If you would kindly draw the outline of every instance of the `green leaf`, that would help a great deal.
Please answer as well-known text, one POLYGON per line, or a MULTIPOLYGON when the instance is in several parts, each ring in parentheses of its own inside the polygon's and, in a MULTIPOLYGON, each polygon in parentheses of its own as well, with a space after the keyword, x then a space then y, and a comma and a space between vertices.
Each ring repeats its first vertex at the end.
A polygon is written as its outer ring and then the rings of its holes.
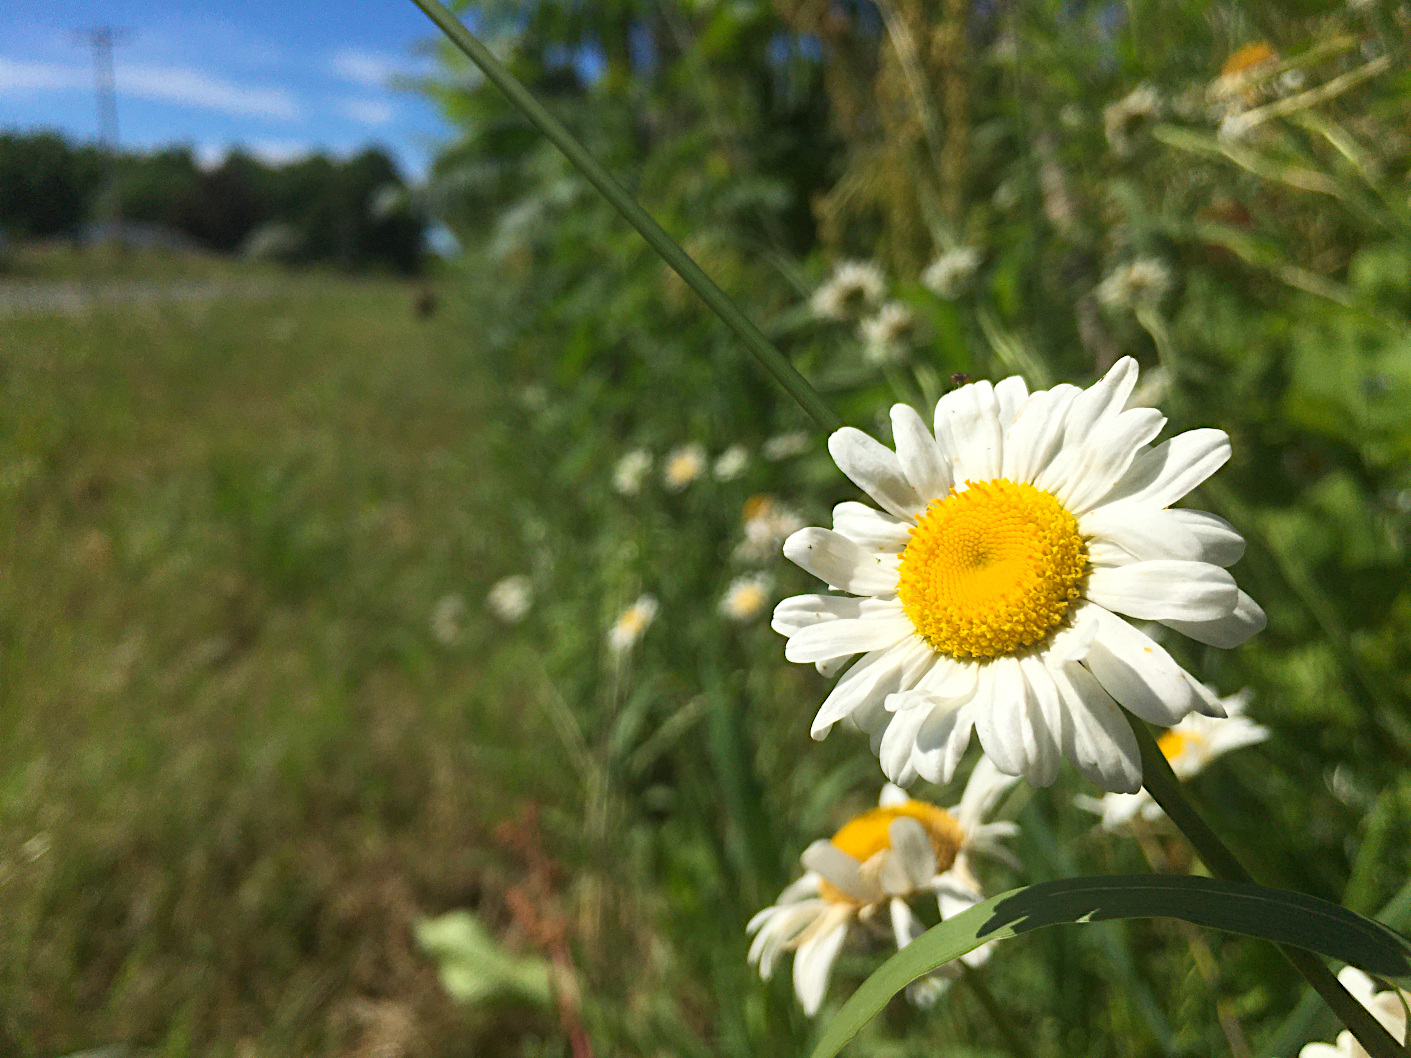
POLYGON ((833 1058, 891 998, 913 980, 982 945, 1045 926, 1126 918, 1169 917, 1211 928, 1298 947, 1354 965, 1377 976, 1397 978, 1411 976, 1411 942, 1392 929, 1332 903, 1303 894, 1267 888, 1253 884, 1200 877, 1139 875, 1088 877, 1043 883, 1003 893, 935 926, 883 964, 848 999, 828 1027, 811 1058, 833 1058))

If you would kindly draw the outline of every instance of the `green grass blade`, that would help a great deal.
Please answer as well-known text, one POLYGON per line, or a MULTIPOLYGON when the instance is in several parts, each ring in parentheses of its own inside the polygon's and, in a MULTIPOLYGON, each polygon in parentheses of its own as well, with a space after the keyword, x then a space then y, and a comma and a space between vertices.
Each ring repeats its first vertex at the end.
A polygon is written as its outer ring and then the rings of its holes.
POLYGON ((1040 927, 1127 918, 1171 917, 1202 926, 1293 946, 1343 961, 1380 976, 1398 978, 1411 976, 1411 942, 1388 927, 1316 897, 1246 883, 1185 876, 1139 875, 1091 877, 1049 882, 1006 892, 935 926, 883 964, 848 999, 828 1027, 811 1058, 833 1058, 891 998, 913 980, 987 942, 1003 940, 1040 927))
POLYGON ((730 299, 651 216, 534 96, 448 9, 435 0, 413 0, 446 35, 581 172, 740 339, 761 364, 822 428, 832 431, 843 423, 808 381, 790 363, 730 299))

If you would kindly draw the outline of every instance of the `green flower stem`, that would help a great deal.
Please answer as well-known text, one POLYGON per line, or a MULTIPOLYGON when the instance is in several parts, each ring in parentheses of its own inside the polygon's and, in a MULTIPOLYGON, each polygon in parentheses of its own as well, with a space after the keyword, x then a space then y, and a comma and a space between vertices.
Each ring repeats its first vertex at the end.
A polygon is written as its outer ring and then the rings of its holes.
MULTIPOLYGON (((1144 786, 1150 795, 1182 832, 1214 875, 1221 878, 1249 882, 1254 881, 1243 866, 1196 811, 1181 789, 1180 783, 1144 722, 1127 713, 1128 720, 1140 747, 1144 786)), ((1286 957, 1342 1020, 1372 1058, 1407 1058, 1408 1053, 1359 1001, 1353 997, 1315 955, 1302 949, 1286 945, 1279 945, 1286 957)))
POLYGON ((579 170, 740 339, 759 362, 822 428, 831 432, 843 423, 808 381, 792 365, 697 264, 572 135, 448 9, 435 0, 413 0, 447 36, 579 170))

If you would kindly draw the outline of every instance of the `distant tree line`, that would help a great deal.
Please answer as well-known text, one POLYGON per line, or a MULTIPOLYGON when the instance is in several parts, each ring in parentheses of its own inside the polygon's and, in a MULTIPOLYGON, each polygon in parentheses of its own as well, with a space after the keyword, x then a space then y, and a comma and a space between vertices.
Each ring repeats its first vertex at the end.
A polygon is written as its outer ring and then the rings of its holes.
POLYGON ((273 166, 237 149, 214 168, 202 168, 188 147, 174 147, 151 153, 123 153, 114 160, 114 188, 108 186, 108 162, 101 148, 74 144, 54 132, 0 135, 0 232, 19 239, 77 235, 87 223, 111 218, 107 194, 114 193, 121 219, 178 232, 206 249, 223 252, 251 250, 297 262, 330 261, 349 268, 386 267, 414 273, 420 266, 425 221, 407 205, 406 185, 389 155, 373 147, 343 161, 320 154, 273 166))

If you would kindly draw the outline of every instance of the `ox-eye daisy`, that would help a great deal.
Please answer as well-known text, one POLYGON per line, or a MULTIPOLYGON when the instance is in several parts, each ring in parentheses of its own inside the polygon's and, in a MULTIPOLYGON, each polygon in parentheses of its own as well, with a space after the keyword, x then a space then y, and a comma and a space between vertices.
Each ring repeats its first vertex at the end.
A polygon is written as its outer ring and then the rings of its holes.
MULTIPOLYGON (((1219 700, 1229 718, 1223 719, 1192 713, 1163 734, 1158 741, 1158 746, 1179 779, 1186 780, 1199 773, 1212 761, 1228 752, 1264 741, 1270 734, 1268 729, 1242 714, 1250 694, 1246 690, 1219 700)), ((1074 802, 1081 808, 1102 815, 1100 825, 1106 829, 1117 829, 1139 815, 1149 821, 1160 818, 1164 813, 1144 788, 1136 794, 1107 793, 1100 799, 1081 796, 1074 802)))
POLYGON ((974 729, 998 768, 1042 786, 1053 782, 1062 755, 1107 791, 1134 792, 1141 784, 1140 751, 1119 705, 1146 721, 1169 727, 1193 711, 1222 717, 1219 701, 1128 618, 1157 621, 1205 644, 1231 648, 1264 627, 1264 614, 1224 570, 1242 555, 1245 542, 1227 522, 1206 512, 1169 508, 1229 459, 1229 440, 1223 431, 1198 428, 1151 447, 1166 420, 1156 409, 1125 407, 1138 377, 1135 361, 1125 357, 1086 391, 1068 384, 1030 394, 1021 378, 967 384, 940 399, 933 430, 906 404, 891 409, 896 452, 856 429, 839 429, 828 444, 837 465, 883 509, 848 501, 834 508, 834 529, 804 528, 784 542, 784 555, 844 595, 805 595, 783 600, 775 610, 773 628, 789 637, 785 657, 832 675, 860 654, 823 703, 811 727, 817 739, 847 716, 869 733, 887 777, 905 786, 917 776, 948 783, 974 729))
MULTIPOLYGON (((981 822, 1015 779, 1001 774, 985 759, 979 760, 957 807, 948 810, 910 798, 895 785, 885 785, 877 807, 851 820, 829 840, 815 842, 800 857, 807 873, 783 891, 776 904, 757 913, 746 928, 755 935, 748 956, 767 981, 781 952, 794 951, 793 977, 796 995, 808 1016, 818 1012, 834 962, 851 930, 893 935, 899 949, 914 940, 925 929, 913 915, 908 899, 934 893, 943 920, 983 900, 970 860, 972 853, 990 854, 1018 866, 997 841, 1017 831, 1013 822, 981 822)), ((947 981, 943 970, 909 985, 908 996, 919 1005, 929 1005, 941 994, 947 981)), ((988 957, 988 944, 962 958, 969 965, 978 965, 988 957)))
MULTIPOLYGON (((1403 1043, 1408 1042, 1407 1006, 1411 1004, 1411 994, 1395 988, 1385 991, 1377 991, 1371 977, 1353 967, 1347 965, 1338 973, 1338 980, 1361 1004, 1367 1008, 1395 1039, 1403 1043)), ((1335 1045, 1318 1042, 1305 1045, 1299 1053, 1299 1058, 1368 1058, 1367 1053, 1351 1032, 1345 1030, 1339 1034, 1335 1045)))

